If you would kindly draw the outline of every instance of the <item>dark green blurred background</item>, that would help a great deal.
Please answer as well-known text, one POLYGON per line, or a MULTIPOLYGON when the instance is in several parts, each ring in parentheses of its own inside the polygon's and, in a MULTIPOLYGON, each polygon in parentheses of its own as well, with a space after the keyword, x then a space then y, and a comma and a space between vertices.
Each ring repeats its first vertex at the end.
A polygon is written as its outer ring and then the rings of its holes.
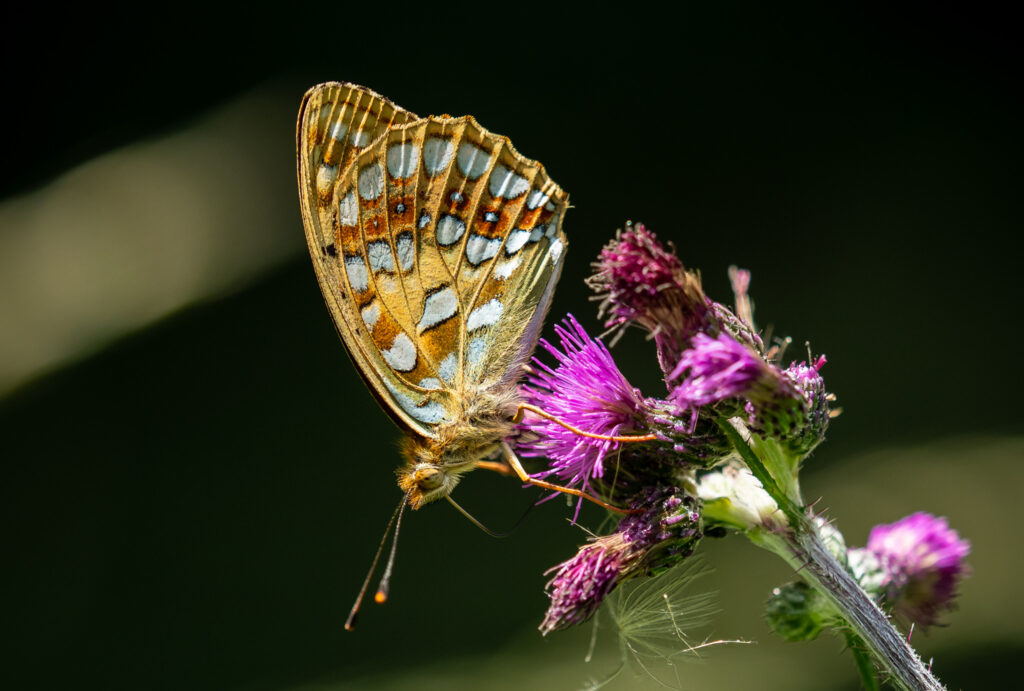
MULTIPOLYGON (((306 257, 294 179, 294 116, 304 89, 325 79, 362 82, 416 113, 469 113, 540 161, 573 198, 565 226, 572 246, 551 316, 572 312, 599 330, 583 281, 599 248, 626 219, 644 221, 702 273, 709 294, 728 300, 727 265, 751 269, 758 322, 828 355, 825 378, 844 410, 805 472, 805 494, 836 519, 851 545, 864 544, 869 527, 921 509, 944 515, 974 544, 973 571, 949 625, 913 640, 951 688, 1003 688, 1024 647, 1017 509, 1022 485, 1019 246, 1021 170, 1019 39, 1007 18, 945 5, 781 11, 733 4, 637 10, 622 17, 546 6, 507 6, 503 13, 428 3, 407 8, 331 3, 271 13, 153 6, 154 17, 76 9, 56 22, 45 7, 5 20, 2 81, 6 138, 0 189, 0 335, 7 353, 0 410, 4 478, 0 488, 7 688, 153 689, 574 688, 616 666, 615 640, 601 637, 595 662, 583 663, 590 630, 539 638, 544 570, 571 555, 584 537, 559 501, 542 505, 509 540, 491 540, 443 505, 409 516, 403 528, 390 604, 368 607, 354 635, 341 627, 393 505, 397 431, 377 408, 342 351, 306 257)), ((790 646, 773 640, 759 619, 760 602, 789 576, 783 563, 735 539, 705 545, 721 615, 706 635, 759 643, 709 650, 702 664, 680 668, 685 688, 856 689, 852 664, 835 639, 790 646)), ((503 530, 537 494, 481 472, 459 486, 459 501, 487 524, 503 530)), ((634 383, 653 396, 661 387, 650 346, 635 333, 613 351, 634 383)), ((656 687, 627 673, 611 688, 656 687)))

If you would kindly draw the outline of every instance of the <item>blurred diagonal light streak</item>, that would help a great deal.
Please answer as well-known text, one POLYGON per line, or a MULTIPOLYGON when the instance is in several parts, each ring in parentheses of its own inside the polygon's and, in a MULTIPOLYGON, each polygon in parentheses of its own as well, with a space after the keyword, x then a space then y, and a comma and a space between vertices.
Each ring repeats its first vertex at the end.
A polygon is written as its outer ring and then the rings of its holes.
POLYGON ((268 87, 252 93, 199 120, 186 130, 109 153, 67 172, 42 189, 0 203, 0 395, 70 359, 79 358, 190 303, 236 289, 303 248, 295 191, 294 110, 299 96, 268 87))

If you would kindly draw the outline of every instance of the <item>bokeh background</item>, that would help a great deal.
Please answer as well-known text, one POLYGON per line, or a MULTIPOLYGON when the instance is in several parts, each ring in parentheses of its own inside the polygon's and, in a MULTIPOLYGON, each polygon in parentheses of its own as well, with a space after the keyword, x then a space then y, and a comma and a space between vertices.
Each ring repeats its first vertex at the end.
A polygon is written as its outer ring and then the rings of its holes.
MULTIPOLYGON (((973 543, 973 570, 947 627, 915 634, 914 643, 951 688, 1005 688, 1024 647, 1019 519, 1022 470, 1020 277, 1021 167, 1019 43, 1009 18, 943 3, 803 9, 691 3, 612 15, 593 7, 331 4, 262 8, 155 6, 124 12, 23 7, 5 17, 1 81, 5 139, 0 176, 0 492, 6 689, 571 689, 616 668, 616 638, 603 628, 588 664, 589 628, 542 639, 535 630, 545 606, 542 571, 569 556, 585 536, 559 501, 544 504, 507 540, 490 539, 443 505, 408 516, 402 531, 390 604, 368 607, 355 634, 341 627, 398 494, 393 480, 398 432, 371 400, 338 343, 306 255, 295 187, 294 119, 303 90, 325 79, 362 82, 416 113, 469 113, 544 163, 575 203, 565 223, 572 245, 551 316, 570 312, 599 329, 583 280, 598 249, 626 219, 644 221, 702 273, 709 294, 727 300, 729 263, 751 269, 758 322, 828 355, 825 377, 844 409, 805 471, 805 494, 836 519, 851 545, 863 545, 870 527, 920 509, 943 515, 973 543)), ((755 640, 755 645, 714 647, 677 670, 684 689, 855 689, 854 666, 836 638, 792 646, 773 639, 759 618, 762 600, 791 575, 780 561, 737 539, 704 542, 705 561, 715 572, 694 586, 716 594, 718 617, 693 637, 755 640)), ((481 472, 460 485, 459 501, 496 530, 509 526, 537 494, 481 472)), ((613 351, 633 382, 652 395, 661 391, 651 345, 635 332, 613 351)), ((608 688, 661 688, 635 667, 608 688)))

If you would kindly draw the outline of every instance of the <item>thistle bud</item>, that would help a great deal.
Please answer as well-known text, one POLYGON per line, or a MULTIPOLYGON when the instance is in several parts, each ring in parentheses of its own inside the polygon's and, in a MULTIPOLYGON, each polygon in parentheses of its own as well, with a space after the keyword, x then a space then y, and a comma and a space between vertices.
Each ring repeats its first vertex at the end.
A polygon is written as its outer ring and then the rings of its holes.
POLYGON ((828 616, 823 596, 803 581, 796 581, 774 589, 765 606, 765 620, 774 633, 791 642, 814 640, 827 624, 828 616))
POLYGON ((676 487, 660 487, 647 490, 631 502, 631 509, 646 509, 641 513, 627 516, 620 521, 617 532, 610 535, 594 538, 580 549, 576 556, 554 568, 555 574, 546 586, 551 603, 539 630, 544 634, 567 628, 586 621, 596 612, 604 598, 621 582, 632 577, 659 575, 692 554, 702 536, 700 515, 697 500, 676 487))

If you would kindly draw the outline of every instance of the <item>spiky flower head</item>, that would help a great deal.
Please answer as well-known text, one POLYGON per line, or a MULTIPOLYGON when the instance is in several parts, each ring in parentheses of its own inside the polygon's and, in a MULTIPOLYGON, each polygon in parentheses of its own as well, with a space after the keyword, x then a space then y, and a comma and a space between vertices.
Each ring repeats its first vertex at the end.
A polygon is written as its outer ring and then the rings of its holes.
POLYGON ((699 408, 726 400, 744 397, 760 400, 774 397, 777 389, 786 386, 767 363, 758 355, 726 333, 713 337, 699 332, 692 339, 691 347, 682 354, 676 366, 669 375, 669 381, 681 380, 671 392, 669 397, 682 409, 696 412, 699 408))
POLYGON ((950 528, 946 519, 919 511, 891 524, 874 526, 865 549, 877 557, 885 571, 883 582, 886 601, 903 620, 927 627, 936 624, 941 613, 952 608, 958 582, 969 573, 965 560, 970 550, 969 542, 960 538, 957 532, 950 528))
POLYGON ((551 602, 539 628, 543 635, 579 624, 590 618, 598 609, 601 603, 618 583, 629 548, 621 532, 595 538, 589 543, 580 548, 574 557, 555 567, 556 572, 546 587, 551 602))
POLYGON ((602 250, 597 261, 592 264, 595 272, 586 283, 601 299, 599 315, 606 319, 605 326, 620 333, 631 323, 646 330, 654 338, 661 369, 666 374, 674 368, 680 355, 694 334, 713 326, 712 302, 704 295, 699 276, 695 273, 687 271, 677 256, 671 243, 666 247, 658 241, 656 235, 641 224, 628 223, 602 250))
POLYGON ((812 368, 802 363, 781 370, 747 345, 739 342, 731 334, 723 332, 716 337, 701 333, 693 336, 691 348, 683 353, 677 366, 670 374, 669 380, 678 382, 668 396, 678 407, 681 415, 688 411, 694 425, 703 408, 714 406, 722 417, 731 417, 743 410, 748 428, 762 436, 775 438, 787 444, 796 455, 804 455, 822 440, 828 421, 828 395, 818 371, 825 361, 822 356, 812 368))
MULTIPOLYGON (((560 341, 560 348, 542 339, 540 343, 559 364, 553 369, 536 357, 533 368, 521 390, 524 400, 582 431, 605 436, 647 434, 655 411, 619 370, 604 343, 590 337, 571 314, 555 329, 560 341)), ((536 475, 540 477, 554 475, 563 483, 590 491, 592 482, 605 474, 604 459, 620 443, 582 436, 550 420, 528 414, 520 425, 521 436, 516 445, 523 456, 550 458, 550 468, 536 475)))
POLYGON ((595 613, 606 596, 622 581, 640 575, 658 575, 692 554, 702 536, 698 501, 676 487, 655 487, 641 493, 631 504, 631 508, 644 511, 623 518, 614 534, 594 538, 580 549, 573 558, 552 569, 555 573, 547 585, 550 604, 540 628, 543 634, 573 626, 587 620, 595 613))

